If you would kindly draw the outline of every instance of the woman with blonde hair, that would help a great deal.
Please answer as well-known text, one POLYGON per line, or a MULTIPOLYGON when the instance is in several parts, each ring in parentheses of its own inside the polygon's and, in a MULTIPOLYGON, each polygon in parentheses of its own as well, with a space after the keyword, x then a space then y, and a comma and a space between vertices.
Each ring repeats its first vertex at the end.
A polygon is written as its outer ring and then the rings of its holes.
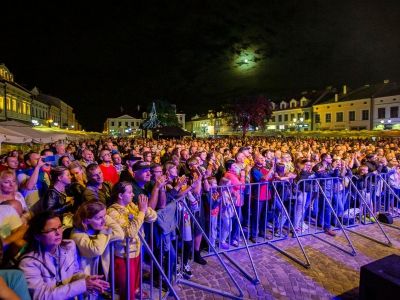
POLYGON ((30 218, 30 213, 24 198, 22 194, 17 190, 17 186, 15 174, 11 171, 7 170, 3 170, 5 171, 0 172, 0 203, 9 200, 15 200, 21 203, 22 208, 23 212, 22 219, 25 224, 30 218))
MULTIPOLYGON (((104 275, 104 279, 108 281, 108 276, 110 265, 110 245, 113 241, 122 240, 125 234, 119 224, 106 214, 106 207, 101 201, 88 201, 81 205, 73 217, 74 228, 71 233, 71 239, 74 240, 81 256, 81 267, 86 275, 104 275)), ((94 295, 91 299, 97 299, 94 295)))

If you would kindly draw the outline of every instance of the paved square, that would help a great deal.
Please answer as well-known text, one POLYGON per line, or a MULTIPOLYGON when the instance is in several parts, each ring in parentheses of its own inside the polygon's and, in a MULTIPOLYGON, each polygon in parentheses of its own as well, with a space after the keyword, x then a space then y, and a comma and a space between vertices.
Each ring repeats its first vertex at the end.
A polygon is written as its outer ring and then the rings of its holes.
MULTIPOLYGON (((335 297, 339 299, 353 299, 358 297, 359 271, 361 266, 391 254, 400 254, 400 230, 384 226, 383 227, 393 244, 391 248, 352 233, 348 234, 357 252, 357 256, 352 256, 312 236, 300 237, 311 263, 311 267, 306 269, 280 253, 268 245, 262 245, 250 248, 260 280, 260 284, 254 285, 241 274, 228 260, 224 259, 244 294, 243 299, 331 299, 335 297)), ((217 258, 215 256, 207 258, 208 262, 207 266, 192 265, 194 276, 191 281, 234 294, 239 295, 237 290, 217 258)), ((177 288, 179 296, 183 299, 224 299, 224 297, 192 288, 185 285, 179 284, 177 288)), ((254 274, 245 249, 229 253, 231 258, 250 274, 254 274)), ((355 226, 354 230, 361 233, 366 233, 381 241, 385 241, 384 237, 376 224, 355 226)), ((277 242, 276 245, 302 259, 301 252, 295 239, 289 239, 277 242)), ((321 238, 340 244, 344 248, 349 249, 342 233, 338 231, 338 235, 334 238, 319 234, 321 238)), ((396 219, 395 224, 400 226, 400 220, 396 219)))

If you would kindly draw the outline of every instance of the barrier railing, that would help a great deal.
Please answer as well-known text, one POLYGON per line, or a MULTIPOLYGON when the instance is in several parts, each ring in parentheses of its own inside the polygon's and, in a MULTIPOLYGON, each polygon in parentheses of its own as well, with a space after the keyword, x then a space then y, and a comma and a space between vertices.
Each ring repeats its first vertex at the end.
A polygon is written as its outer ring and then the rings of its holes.
MULTIPOLYGON (((140 231, 139 236, 142 246, 140 253, 140 275, 139 298, 162 299, 169 297, 179 298, 176 288, 180 284, 234 299, 242 299, 244 294, 235 277, 232 268, 228 268, 227 261, 242 275, 253 284, 257 284, 259 280, 251 249, 263 245, 268 245, 304 267, 309 267, 311 263, 301 241, 301 237, 311 235, 351 255, 357 255, 347 231, 353 233, 390 247, 391 241, 378 220, 377 213, 393 209, 400 201, 399 197, 387 182, 387 177, 377 175, 373 178, 367 178, 363 185, 358 186, 360 183, 356 177, 334 178, 317 178, 303 179, 297 182, 277 181, 213 187, 198 200, 198 209, 194 212, 189 194, 175 200, 178 204, 175 213, 178 220, 178 228, 167 234, 160 233, 157 225, 150 225, 145 237, 140 231), (197 281, 196 275, 191 273, 190 265, 194 258, 202 250, 200 240, 208 246, 208 252, 202 251, 204 259, 215 257, 237 292, 225 291, 197 281), (380 241, 369 235, 354 231, 352 227, 376 223, 387 242, 380 241), (300 259, 278 246, 276 242, 287 240, 292 236, 304 257, 300 259), (331 228, 342 233, 351 251, 342 247, 340 239, 323 239, 320 234, 331 228), (234 252, 244 250, 252 271, 242 266, 246 257, 242 256, 240 261, 229 256, 234 252)), ((111 247, 111 267, 110 271, 111 299, 115 296, 114 248, 111 247)), ((126 297, 130 300, 130 273, 129 255, 125 255, 126 275, 126 297)), ((125 253, 129 253, 129 238, 125 242, 125 253)))
MULTIPOLYGON (((305 194, 304 187, 308 185, 317 194, 315 199, 318 203, 318 208, 315 219, 316 219, 315 228, 313 236, 328 244, 353 256, 357 255, 355 249, 350 239, 346 233, 342 221, 338 215, 338 206, 343 207, 342 179, 334 177, 336 178, 328 178, 308 179, 300 180, 297 184, 297 192, 300 185, 303 187, 303 192, 300 188, 300 193, 305 194), (334 243, 322 238, 317 234, 331 229, 332 223, 334 224, 337 229, 341 230, 351 249, 350 252, 340 246, 338 242, 334 243), (321 227, 321 230, 317 230, 318 222, 321 227), (332 214, 334 218, 334 222, 331 221, 332 214)), ((310 221, 307 228, 311 228, 310 221)))

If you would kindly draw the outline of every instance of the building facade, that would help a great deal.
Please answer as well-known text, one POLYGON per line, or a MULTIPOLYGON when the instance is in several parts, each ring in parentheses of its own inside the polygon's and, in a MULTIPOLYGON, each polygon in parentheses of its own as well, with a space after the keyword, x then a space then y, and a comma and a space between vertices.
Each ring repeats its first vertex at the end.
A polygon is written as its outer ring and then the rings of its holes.
POLYGON ((0 120, 14 120, 26 123, 31 123, 31 96, 29 91, 15 82, 14 81, 14 76, 3 63, 0 66, 0 120))
POLYGON ((104 132, 111 135, 124 136, 134 135, 139 134, 140 128, 140 126, 143 120, 138 118, 135 118, 131 116, 126 114, 115 118, 107 118, 104 124, 104 132))
POLYGON ((400 129, 400 86, 394 83, 390 83, 389 81, 385 81, 386 85, 386 89, 381 91, 380 93, 374 96, 373 100, 373 129, 380 130, 400 129))

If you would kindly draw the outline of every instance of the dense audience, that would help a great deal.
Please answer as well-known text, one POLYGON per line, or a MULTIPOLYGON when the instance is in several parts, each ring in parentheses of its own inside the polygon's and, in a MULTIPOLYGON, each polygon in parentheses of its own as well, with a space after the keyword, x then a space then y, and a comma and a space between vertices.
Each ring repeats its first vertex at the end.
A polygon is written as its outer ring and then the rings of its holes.
MULTIPOLYGON (((242 230, 246 231, 249 242, 256 243, 259 237, 284 237, 291 233, 301 234, 307 230, 311 220, 326 234, 334 237, 338 219, 343 221, 347 211, 359 209, 358 217, 364 221, 374 222, 373 214, 384 206, 384 210, 397 213, 400 190, 400 151, 397 139, 385 139, 374 141, 366 139, 284 139, 259 137, 241 140, 236 138, 175 140, 121 139, 94 140, 46 145, 40 152, 14 150, 1 156, 0 175, 0 230, 3 268, 0 272, 0 298, 15 299, 67 299, 82 295, 87 299, 107 298, 110 291, 110 245, 114 246, 114 269, 116 288, 121 300, 126 298, 128 288, 131 300, 139 296, 146 297, 146 292, 140 290, 141 262, 148 263, 139 233, 150 244, 166 275, 170 280, 178 269, 186 279, 192 278, 191 261, 203 265, 208 263, 200 254, 206 244, 211 249, 227 250, 241 245, 243 237, 242 230), (383 175, 391 191, 390 196, 383 204, 374 201, 379 192, 377 181, 383 175), (348 200, 353 198, 349 193, 351 184, 356 187, 364 201, 357 198, 353 204, 348 200), (126 282, 127 261, 129 261, 130 282, 126 282), (312 183, 312 179, 319 179, 318 187, 312 183)), ((159 271, 155 270, 154 281, 159 280, 159 271)), ((159 284, 165 286, 164 279, 159 284)))

